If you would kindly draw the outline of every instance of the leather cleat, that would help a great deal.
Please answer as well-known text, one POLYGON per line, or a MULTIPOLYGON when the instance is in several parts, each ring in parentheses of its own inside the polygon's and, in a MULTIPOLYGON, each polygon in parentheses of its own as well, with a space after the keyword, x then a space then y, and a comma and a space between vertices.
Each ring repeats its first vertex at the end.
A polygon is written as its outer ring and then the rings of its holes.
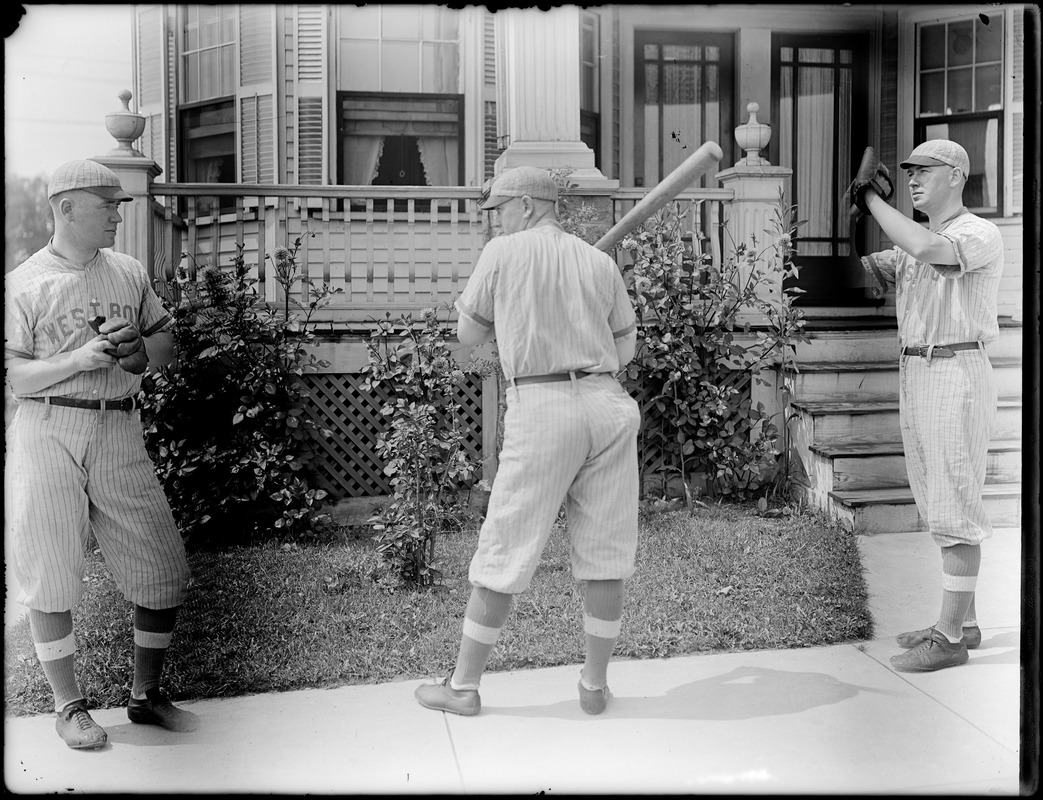
POLYGON ((963 642, 951 643, 942 633, 932 628, 929 637, 915 647, 902 654, 894 656, 889 661, 895 670, 906 672, 918 672, 933 671, 948 667, 960 665, 967 662, 969 657, 967 646, 963 642))
MULTIPOLYGON (((896 638, 897 645, 905 649, 909 649, 915 647, 930 637, 933 628, 900 633, 896 638)), ((968 649, 975 649, 980 645, 982 637, 980 628, 976 625, 962 627, 962 641, 968 649)))
POLYGON ((605 709, 608 703, 608 699, 612 696, 607 685, 597 690, 591 690, 586 688, 581 679, 578 685, 581 710, 590 715, 596 715, 602 713, 605 709))
POLYGON ((477 715, 481 709, 481 700, 477 690, 455 690, 449 684, 451 679, 447 677, 441 683, 422 685, 415 690, 414 696, 420 704, 427 708, 465 716, 477 715))
POLYGON ((107 733, 91 717, 87 710, 85 701, 79 700, 69 704, 61 711, 57 713, 56 730, 61 737, 71 749, 78 750, 99 749, 107 743, 107 733))
POLYGON ((175 732, 187 732, 196 730, 198 723, 198 715, 178 708, 169 701, 159 688, 146 690, 146 698, 142 700, 130 699, 127 709, 129 719, 134 723, 156 725, 175 732))

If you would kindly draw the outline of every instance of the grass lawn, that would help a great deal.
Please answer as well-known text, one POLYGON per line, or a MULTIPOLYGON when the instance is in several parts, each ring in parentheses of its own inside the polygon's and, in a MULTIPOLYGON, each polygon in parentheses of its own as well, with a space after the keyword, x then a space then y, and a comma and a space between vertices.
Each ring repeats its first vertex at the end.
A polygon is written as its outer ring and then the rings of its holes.
MULTIPOLYGON (((384 591, 377 580, 383 569, 367 530, 345 528, 336 542, 304 546, 272 544, 224 552, 192 554, 193 579, 166 662, 164 685, 174 699, 217 697, 445 675, 453 668, 468 594, 467 567, 477 541, 476 529, 444 536, 437 545, 445 584, 434 591, 384 591)), ((873 633, 855 535, 814 514, 767 518, 743 507, 713 506, 703 509, 642 515, 636 575, 627 583, 623 623, 614 658, 654 658, 706 652, 805 647, 869 639, 873 633)), ((581 588, 571 577, 566 532, 556 529, 529 590, 518 597, 487 669, 493 671, 582 663, 581 588)), ((126 704, 132 676, 131 606, 120 595, 98 554, 89 556, 84 600, 74 613, 78 649, 77 674, 88 701, 97 708, 126 704)), ((9 714, 22 715, 53 711, 53 700, 33 650, 27 619, 5 633, 5 700, 9 714)))

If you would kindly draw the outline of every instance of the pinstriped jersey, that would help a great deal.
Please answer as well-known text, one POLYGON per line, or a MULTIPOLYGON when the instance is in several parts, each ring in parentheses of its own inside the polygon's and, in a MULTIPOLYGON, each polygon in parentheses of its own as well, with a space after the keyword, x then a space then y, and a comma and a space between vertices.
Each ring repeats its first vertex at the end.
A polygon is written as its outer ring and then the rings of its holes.
POLYGON ((963 209, 962 213, 944 223, 935 232, 952 242, 957 265, 933 265, 918 261, 898 247, 868 256, 866 260, 875 265, 889 283, 895 283, 900 345, 905 346, 940 345, 979 340, 987 343, 998 338, 998 291, 1003 268, 1003 246, 1001 234, 996 225, 963 209))
POLYGON ((616 373, 620 368, 614 340, 635 329, 635 314, 619 270, 613 258, 565 231, 554 221, 512 234, 496 237, 486 245, 456 306, 460 313, 482 327, 495 327, 497 348, 506 379, 578 370, 616 373))
MULTIPOLYGON (((5 358, 43 359, 78 349, 96 336, 86 321, 99 314, 109 318, 119 316, 137 325, 143 335, 151 335, 166 325, 170 318, 151 285, 144 267, 135 258, 102 248, 86 266, 77 265, 60 255, 49 246, 36 253, 6 276, 5 323, 5 358)), ((79 399, 115 399, 133 395, 140 389, 141 377, 114 367, 78 373, 39 391, 24 396, 61 396, 79 399)))

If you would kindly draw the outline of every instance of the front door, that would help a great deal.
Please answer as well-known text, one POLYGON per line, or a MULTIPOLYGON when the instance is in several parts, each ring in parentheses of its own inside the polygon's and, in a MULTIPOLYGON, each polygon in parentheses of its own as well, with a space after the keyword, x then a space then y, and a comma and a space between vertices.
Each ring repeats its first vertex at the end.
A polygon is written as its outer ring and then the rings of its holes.
MULTIPOLYGON (((806 306, 855 306, 876 303, 867 295, 865 274, 850 243, 849 203, 845 196, 868 142, 867 87, 868 39, 863 35, 809 35, 775 34, 772 40, 773 59, 772 116, 774 131, 770 161, 793 170, 790 202, 796 202, 799 219, 808 220, 798 231, 796 263, 802 268, 795 284, 804 291, 797 303, 806 306)), ((865 222, 856 228, 857 246, 863 248, 865 222)))

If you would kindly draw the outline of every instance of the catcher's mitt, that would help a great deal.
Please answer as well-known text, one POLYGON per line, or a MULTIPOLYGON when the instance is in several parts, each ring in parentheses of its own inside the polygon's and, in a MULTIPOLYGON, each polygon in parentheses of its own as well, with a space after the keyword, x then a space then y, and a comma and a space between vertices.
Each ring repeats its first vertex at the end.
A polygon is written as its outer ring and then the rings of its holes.
POLYGON ((104 317, 93 317, 88 324, 97 332, 106 335, 108 339, 115 347, 112 353, 121 368, 133 374, 142 374, 148 366, 148 358, 140 332, 135 325, 126 320, 119 318, 106 322, 104 317))
POLYGON ((854 180, 848 190, 852 204, 850 213, 853 218, 858 214, 871 215, 865 200, 865 192, 871 188, 885 201, 889 201, 894 193, 894 186, 888 169, 877 157, 873 147, 867 147, 864 152, 861 164, 854 180))

